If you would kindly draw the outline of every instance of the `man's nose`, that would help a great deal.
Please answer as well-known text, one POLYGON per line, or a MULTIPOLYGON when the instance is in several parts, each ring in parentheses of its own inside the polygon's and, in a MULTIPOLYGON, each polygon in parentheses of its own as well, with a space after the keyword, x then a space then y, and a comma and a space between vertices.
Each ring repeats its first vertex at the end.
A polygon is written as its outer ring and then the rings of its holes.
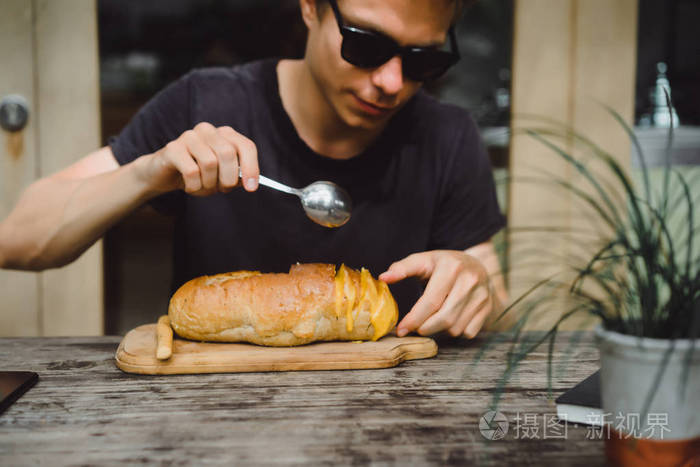
POLYGON ((402 62, 401 57, 397 55, 376 69, 372 74, 372 80, 373 84, 381 89, 386 95, 395 95, 403 88, 404 80, 403 82, 402 62))

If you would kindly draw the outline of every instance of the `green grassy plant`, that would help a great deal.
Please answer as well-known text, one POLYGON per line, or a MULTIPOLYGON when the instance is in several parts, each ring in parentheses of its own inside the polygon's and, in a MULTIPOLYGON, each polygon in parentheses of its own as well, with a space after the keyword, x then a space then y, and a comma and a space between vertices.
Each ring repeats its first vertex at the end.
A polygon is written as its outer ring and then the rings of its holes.
MULTIPOLYGON (((673 128, 669 128, 666 159, 660 189, 651 187, 650 175, 641 146, 634 132, 617 112, 606 107, 608 111, 629 136, 640 160, 641 182, 635 185, 632 177, 613 156, 591 140, 561 125, 540 118, 542 125, 522 131, 541 143, 553 156, 569 165, 582 183, 575 184, 559 176, 549 174, 540 179, 563 190, 588 211, 586 215, 601 227, 589 241, 581 241, 586 233, 561 229, 569 240, 576 239, 576 246, 565 259, 566 269, 534 284, 501 313, 496 322, 513 313, 518 316, 511 330, 512 341, 505 372, 495 396, 493 406, 497 404, 501 391, 517 366, 533 350, 546 343, 549 349, 548 378, 550 389, 552 376, 552 353, 560 326, 573 316, 583 314, 599 320, 605 329, 632 336, 666 339, 698 339, 700 332, 700 249, 697 226, 698 181, 670 164, 670 155, 673 139, 673 128), (537 313, 562 310, 548 332, 524 334, 525 326, 537 313), (566 147, 573 147, 588 158, 576 157, 566 147), (593 162, 604 169, 603 175, 592 168, 593 162), (562 291, 567 299, 562 307, 562 291)), ((489 346, 488 341, 477 358, 477 362, 489 346)), ((694 350, 692 345, 687 357, 689 362, 694 350)), ((558 230, 548 227, 541 231, 558 230)), ((664 374, 661 367, 658 379, 664 374)))

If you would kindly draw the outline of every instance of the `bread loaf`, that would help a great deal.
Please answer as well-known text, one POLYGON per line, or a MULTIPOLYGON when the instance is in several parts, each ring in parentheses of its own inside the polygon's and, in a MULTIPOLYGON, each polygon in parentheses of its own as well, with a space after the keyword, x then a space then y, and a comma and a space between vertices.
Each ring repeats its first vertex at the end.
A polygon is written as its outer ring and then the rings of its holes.
POLYGON ((388 286, 383 282, 374 279, 366 269, 356 271, 343 265, 337 270, 332 264, 298 264, 291 267, 289 273, 264 273, 249 271, 240 271, 196 278, 184 284, 171 298, 168 312, 173 330, 181 337, 200 341, 245 342, 268 346, 295 346, 317 341, 346 340, 377 340, 393 328, 398 320, 398 308, 388 286))

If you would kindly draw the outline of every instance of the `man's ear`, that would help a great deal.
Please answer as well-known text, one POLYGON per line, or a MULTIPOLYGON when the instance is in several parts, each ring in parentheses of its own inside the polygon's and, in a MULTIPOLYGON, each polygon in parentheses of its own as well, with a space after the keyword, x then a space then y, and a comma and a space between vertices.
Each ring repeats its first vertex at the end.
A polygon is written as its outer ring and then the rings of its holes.
POLYGON ((319 21, 318 14, 318 9, 317 0, 299 0, 302 18, 308 29, 315 23, 319 21))

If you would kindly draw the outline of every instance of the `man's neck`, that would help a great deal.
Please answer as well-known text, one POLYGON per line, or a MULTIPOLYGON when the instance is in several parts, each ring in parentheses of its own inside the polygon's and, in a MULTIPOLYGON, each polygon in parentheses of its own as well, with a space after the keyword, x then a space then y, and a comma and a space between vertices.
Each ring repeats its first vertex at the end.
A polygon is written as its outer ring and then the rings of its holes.
POLYGON ((283 60, 278 64, 277 71, 280 96, 285 110, 289 116, 299 136, 312 150, 321 155, 335 159, 349 159, 363 152, 383 132, 384 126, 373 129, 354 128, 346 125, 327 101, 303 60, 283 60))

